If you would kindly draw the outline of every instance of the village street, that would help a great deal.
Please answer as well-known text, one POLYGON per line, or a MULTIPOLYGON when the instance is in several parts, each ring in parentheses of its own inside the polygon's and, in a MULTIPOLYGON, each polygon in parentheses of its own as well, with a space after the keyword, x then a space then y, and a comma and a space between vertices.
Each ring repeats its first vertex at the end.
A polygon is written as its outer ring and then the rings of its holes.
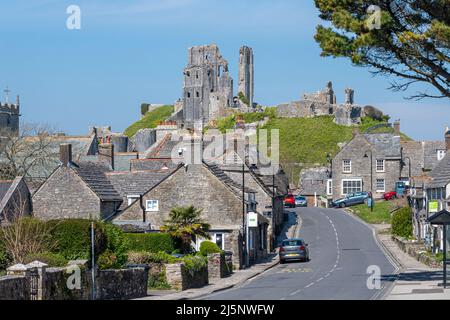
POLYGON ((301 228, 297 229, 297 237, 303 238, 309 245, 311 261, 305 263, 301 262, 292 262, 280 265, 247 282, 236 288, 206 297, 210 300, 263 300, 270 299, 279 300, 332 299, 382 299, 391 287, 395 278, 396 269, 387 257, 375 239, 372 229, 358 221, 343 210, 315 208, 300 208, 295 211, 301 216, 301 228), (369 278, 378 266, 381 273, 381 284, 380 289, 369 289, 367 284, 369 278))

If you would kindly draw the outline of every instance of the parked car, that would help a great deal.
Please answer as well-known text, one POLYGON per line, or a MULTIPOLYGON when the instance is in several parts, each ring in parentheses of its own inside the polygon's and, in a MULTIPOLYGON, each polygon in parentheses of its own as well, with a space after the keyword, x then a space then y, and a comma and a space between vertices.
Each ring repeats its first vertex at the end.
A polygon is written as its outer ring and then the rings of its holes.
POLYGON ((383 198, 387 201, 394 200, 392 199, 397 199, 398 197, 397 193, 396 191, 392 191, 390 192, 386 192, 383 196, 383 198))
POLYGON ((286 207, 295 208, 295 197, 292 195, 288 195, 284 200, 284 206, 286 207))
POLYGON ((332 206, 335 207, 343 208, 356 205, 363 204, 364 204, 366 200, 370 197, 368 192, 358 192, 356 193, 350 194, 343 198, 336 200, 332 202, 332 206))
POLYGON ((295 206, 298 207, 307 207, 307 201, 306 197, 302 196, 295 196, 295 206))
POLYGON ((281 265, 287 261, 299 260, 306 262, 310 260, 309 250, 308 245, 303 239, 289 239, 282 241, 279 251, 279 258, 281 265))

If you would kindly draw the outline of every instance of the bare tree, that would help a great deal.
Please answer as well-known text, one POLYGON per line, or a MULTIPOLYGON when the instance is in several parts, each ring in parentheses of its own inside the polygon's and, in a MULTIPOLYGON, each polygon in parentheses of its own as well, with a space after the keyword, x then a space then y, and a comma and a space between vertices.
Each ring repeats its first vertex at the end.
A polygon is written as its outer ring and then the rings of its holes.
POLYGON ((52 250, 56 244, 50 241, 52 227, 44 222, 30 216, 30 197, 23 192, 20 185, 10 200, 8 205, 0 214, 0 240, 4 246, 13 263, 23 263, 26 257, 30 255, 52 250))
POLYGON ((25 124, 21 126, 20 132, 16 132, 6 129, 0 130, 0 179, 13 179, 17 176, 23 176, 29 178, 32 171, 41 170, 57 160, 57 152, 52 144, 52 130, 46 126, 34 124, 25 124))

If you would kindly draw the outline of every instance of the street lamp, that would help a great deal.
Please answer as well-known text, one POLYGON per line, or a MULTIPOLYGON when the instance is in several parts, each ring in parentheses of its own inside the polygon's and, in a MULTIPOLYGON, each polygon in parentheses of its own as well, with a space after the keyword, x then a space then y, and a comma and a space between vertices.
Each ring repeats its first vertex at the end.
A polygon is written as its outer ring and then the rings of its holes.
POLYGON ((369 158, 368 152, 369 154, 370 152, 370 184, 370 191, 371 189, 370 199, 371 203, 370 204, 371 212, 373 212, 373 204, 374 206, 373 199, 373 155, 372 150, 367 150, 365 153, 364 158, 369 158))

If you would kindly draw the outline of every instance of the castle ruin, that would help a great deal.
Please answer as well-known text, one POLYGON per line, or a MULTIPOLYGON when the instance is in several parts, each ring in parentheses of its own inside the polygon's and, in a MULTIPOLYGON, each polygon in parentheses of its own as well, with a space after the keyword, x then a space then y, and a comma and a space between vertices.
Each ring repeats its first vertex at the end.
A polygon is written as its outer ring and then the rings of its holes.
POLYGON ((333 88, 332 82, 328 82, 324 90, 314 93, 308 93, 303 95, 303 99, 299 101, 295 101, 285 104, 278 105, 277 110, 278 116, 284 118, 305 118, 326 115, 330 115, 335 117, 335 123, 348 126, 362 123, 361 122, 361 117, 365 115, 365 109, 354 103, 354 90, 350 88, 345 89, 345 102, 342 104, 338 104, 333 88))
POLYGON ((246 46, 240 48, 239 73, 238 93, 242 93, 249 102, 249 107, 253 108, 254 94, 254 60, 253 49, 246 46))

